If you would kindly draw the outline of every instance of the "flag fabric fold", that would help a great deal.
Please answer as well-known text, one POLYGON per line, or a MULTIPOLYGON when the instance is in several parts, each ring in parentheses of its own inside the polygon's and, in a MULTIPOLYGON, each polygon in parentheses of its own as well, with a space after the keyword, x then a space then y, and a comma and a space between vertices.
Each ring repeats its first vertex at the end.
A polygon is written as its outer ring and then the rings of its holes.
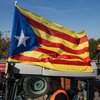
POLYGON ((48 68, 53 70, 57 70, 71 72, 93 72, 93 68, 91 65, 91 61, 89 55, 89 49, 88 40, 86 35, 85 32, 83 32, 77 33, 66 28, 65 27, 48 20, 42 17, 23 9, 18 6, 16 6, 15 9, 13 25, 12 32, 10 47, 9 55, 8 60, 10 62, 19 62, 23 63, 36 65, 41 67, 48 68))

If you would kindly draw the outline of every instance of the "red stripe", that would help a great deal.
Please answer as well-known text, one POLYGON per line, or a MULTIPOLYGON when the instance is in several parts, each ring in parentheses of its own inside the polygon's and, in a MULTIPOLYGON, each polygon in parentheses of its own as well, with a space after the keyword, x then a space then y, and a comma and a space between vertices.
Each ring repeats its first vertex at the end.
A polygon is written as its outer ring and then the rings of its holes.
POLYGON ((4 70, 0 70, 1 73, 4 73, 6 71, 4 70))
POLYGON ((58 58, 56 57, 59 56, 59 54, 53 51, 45 49, 40 47, 35 47, 37 48, 33 50, 36 51, 44 53, 54 58, 58 58))
POLYGON ((61 48, 63 51, 75 54, 82 54, 86 52, 89 52, 89 48, 87 47, 82 48, 84 49, 78 50, 73 50, 67 47, 60 43, 54 43, 47 40, 41 38, 37 36, 39 43, 48 47, 50 47, 61 48))
POLYGON ((5 65, 0 65, 0 68, 5 68, 7 66, 5 65))
POLYGON ((49 28, 38 22, 34 20, 33 20, 30 18, 26 16, 24 16, 29 23, 36 28, 37 28, 51 35, 64 39, 75 44, 77 44, 82 43, 87 41, 87 37, 85 36, 80 39, 81 38, 76 38, 72 37, 69 35, 62 32, 57 31, 49 28), (58 36, 58 34, 59 34, 59 35, 58 36))
POLYGON ((87 57, 83 59, 81 57, 70 55, 63 55, 65 54, 58 56, 57 58, 70 59, 78 59, 82 60, 86 62, 90 62, 90 57, 87 57))
POLYGON ((65 55, 67 54, 60 55, 57 53, 53 51, 44 49, 45 48, 37 47, 37 48, 33 50, 44 53, 54 58, 58 58, 69 59, 78 59, 88 62, 90 62, 90 58, 89 57, 82 59, 81 57, 70 55, 65 55))
POLYGON ((44 58, 40 59, 31 57, 24 56, 19 54, 15 55, 9 57, 20 61, 25 61, 26 62, 27 61, 31 63, 32 62, 49 62, 53 64, 61 64, 72 65, 85 66, 90 66, 92 65, 88 62, 74 61, 60 60, 57 59, 53 60, 49 58, 44 58))

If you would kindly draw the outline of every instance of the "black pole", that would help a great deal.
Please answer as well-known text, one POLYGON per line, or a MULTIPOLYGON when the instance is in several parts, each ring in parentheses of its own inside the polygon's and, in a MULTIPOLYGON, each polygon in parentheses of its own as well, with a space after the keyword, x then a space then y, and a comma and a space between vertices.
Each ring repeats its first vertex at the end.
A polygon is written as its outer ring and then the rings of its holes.
POLYGON ((93 89, 94 85, 93 79, 90 80, 88 80, 88 100, 94 100, 94 87, 93 89))
POLYGON ((9 100, 8 99, 9 87, 8 82, 9 84, 8 79, 7 77, 5 80, 5 100, 9 100))
POLYGON ((78 81, 79 80, 71 79, 71 84, 70 88, 71 92, 70 93, 70 100, 73 100, 73 98, 77 93, 78 85, 78 81))

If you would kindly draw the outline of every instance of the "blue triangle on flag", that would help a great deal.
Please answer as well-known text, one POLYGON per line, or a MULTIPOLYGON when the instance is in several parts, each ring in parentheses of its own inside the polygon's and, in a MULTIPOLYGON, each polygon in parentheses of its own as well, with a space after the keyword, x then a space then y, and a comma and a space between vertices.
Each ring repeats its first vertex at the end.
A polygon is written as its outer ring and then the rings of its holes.
POLYGON ((9 56, 16 54, 22 53, 22 52, 26 51, 30 51, 34 49, 38 46, 39 46, 39 43, 33 30, 32 29, 32 28, 25 18, 20 12, 17 8, 15 8, 14 21, 13 20, 14 24, 13 22, 12 34, 11 38, 10 49, 9 56))

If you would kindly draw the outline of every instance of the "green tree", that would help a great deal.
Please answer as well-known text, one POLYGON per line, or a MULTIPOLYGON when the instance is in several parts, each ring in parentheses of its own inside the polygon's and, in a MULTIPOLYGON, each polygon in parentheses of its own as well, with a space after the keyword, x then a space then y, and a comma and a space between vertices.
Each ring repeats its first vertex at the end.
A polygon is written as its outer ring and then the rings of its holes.
POLYGON ((97 43, 100 43, 100 38, 98 38, 97 41, 97 43))
POLYGON ((9 49, 10 39, 9 37, 3 37, 2 33, 0 31, 0 59, 7 59, 9 49))
POLYGON ((1 44, 1 40, 2 34, 0 30, 0 60, 2 55, 1 44))
POLYGON ((89 39, 89 45, 90 55, 91 59, 98 59, 97 51, 96 48, 98 43, 100 43, 100 38, 96 39, 93 38, 89 39))
POLYGON ((96 51, 96 46, 97 42, 94 38, 90 38, 92 39, 89 39, 89 45, 90 55, 91 59, 96 59, 96 55, 95 57, 96 51))

